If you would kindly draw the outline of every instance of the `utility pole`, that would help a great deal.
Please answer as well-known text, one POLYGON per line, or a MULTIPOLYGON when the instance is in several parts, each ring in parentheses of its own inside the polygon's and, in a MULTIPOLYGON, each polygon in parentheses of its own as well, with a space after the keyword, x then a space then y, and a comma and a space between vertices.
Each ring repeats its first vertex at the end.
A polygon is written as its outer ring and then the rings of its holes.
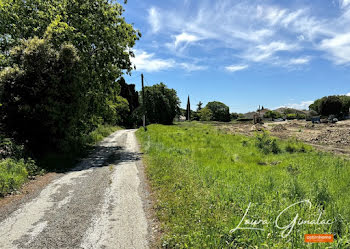
POLYGON ((142 90, 142 96, 143 112, 143 126, 145 131, 147 131, 146 122, 146 108, 145 101, 146 103, 145 98, 144 83, 144 78, 143 74, 141 74, 142 90))

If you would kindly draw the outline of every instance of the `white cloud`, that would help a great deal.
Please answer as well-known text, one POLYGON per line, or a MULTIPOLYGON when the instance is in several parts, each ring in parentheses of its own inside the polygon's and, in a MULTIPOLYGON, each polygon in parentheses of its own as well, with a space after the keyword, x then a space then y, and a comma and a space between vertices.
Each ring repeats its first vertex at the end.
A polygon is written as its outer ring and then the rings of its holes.
POLYGON ((299 65, 306 64, 310 62, 310 57, 301 57, 299 58, 294 58, 290 59, 287 63, 289 65, 299 65))
POLYGON ((182 43, 186 43, 186 44, 194 42, 199 40, 200 38, 194 35, 183 32, 184 33, 178 34, 180 35, 175 36, 175 40, 174 44, 175 48, 182 43))
POLYGON ((187 63, 178 63, 178 65, 187 71, 191 72, 194 71, 198 71, 207 69, 207 67, 205 66, 201 66, 193 64, 187 63))
POLYGON ((295 49, 295 47, 297 46, 288 44, 278 41, 280 42, 270 42, 272 43, 257 46, 257 49, 268 52, 272 52, 281 51, 286 50, 284 51, 291 50, 295 49))
POLYGON ((134 65, 135 65, 137 70, 143 70, 148 72, 152 72, 159 71, 175 67, 175 61, 170 59, 168 60, 161 59, 157 58, 155 58, 154 54, 150 54, 144 51, 135 50, 134 53, 135 53, 135 57, 130 59, 134 65))
POLYGON ((150 23, 152 30, 154 33, 159 31, 160 29, 160 23, 161 25, 160 19, 160 15, 156 8, 153 7, 149 9, 148 14, 148 22, 150 23))
POLYGON ((339 16, 317 17, 312 7, 299 7, 290 8, 282 7, 277 4, 270 4, 266 1, 247 1, 218 0, 214 1, 204 0, 195 5, 184 4, 182 10, 178 11, 179 6, 170 9, 157 9, 153 7, 148 10, 148 21, 152 32, 158 33, 169 40, 163 41, 167 48, 178 56, 186 56, 182 52, 191 45, 200 46, 205 52, 217 49, 223 49, 232 50, 232 56, 243 58, 248 65, 252 62, 267 63, 275 66, 300 65, 308 63, 311 59, 301 54, 305 50, 318 52, 320 57, 325 56, 336 64, 350 64, 350 0, 339 0, 339 16), (300 51, 297 59, 294 51, 300 51), (283 51, 289 53, 281 53, 283 51))
POLYGON ((350 3, 350 0, 340 0, 340 5, 342 8, 346 8, 350 3))
POLYGON ((303 101, 299 103, 291 103, 280 107, 291 108, 301 110, 303 110, 308 109, 311 104, 315 102, 313 101, 303 101))
POLYGON ((249 60, 256 62, 264 61, 269 59, 270 58, 276 53, 280 51, 291 51, 297 49, 296 45, 291 45, 284 42, 279 41, 275 41, 268 44, 263 44, 259 45, 252 49, 250 49, 243 54, 242 57, 249 60))
POLYGON ((350 92, 346 94, 346 96, 350 96, 350 92))
POLYGON ((331 59, 337 64, 342 64, 350 62, 350 31, 349 33, 341 34, 337 35, 330 39, 325 39, 321 42, 320 47, 320 49, 327 51, 331 59))
POLYGON ((250 66, 247 65, 231 65, 224 68, 228 71, 233 72, 234 72, 246 69, 250 66))
POLYGON ((156 58, 155 54, 153 53, 147 53, 146 51, 134 50, 135 56, 133 59, 131 56, 131 62, 136 66, 136 70, 139 70, 149 72, 154 72, 171 69, 174 68, 180 68, 185 70, 189 72, 203 70, 207 68, 206 66, 197 65, 192 63, 183 62, 179 63, 172 59, 164 59, 156 58))

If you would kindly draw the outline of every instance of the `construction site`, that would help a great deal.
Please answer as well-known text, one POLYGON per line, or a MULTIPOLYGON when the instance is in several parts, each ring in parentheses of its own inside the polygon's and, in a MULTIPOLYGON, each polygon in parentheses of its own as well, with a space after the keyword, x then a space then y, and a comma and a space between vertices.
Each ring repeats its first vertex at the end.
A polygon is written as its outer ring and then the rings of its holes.
POLYGON ((256 132, 268 131, 271 135, 282 139, 295 138, 306 143, 312 145, 319 150, 345 155, 350 157, 350 120, 345 120, 334 123, 312 123, 311 121, 301 120, 287 120, 285 121, 267 121, 254 123, 254 122, 217 123, 214 124, 221 130, 227 133, 239 133, 250 136, 255 135, 256 132))

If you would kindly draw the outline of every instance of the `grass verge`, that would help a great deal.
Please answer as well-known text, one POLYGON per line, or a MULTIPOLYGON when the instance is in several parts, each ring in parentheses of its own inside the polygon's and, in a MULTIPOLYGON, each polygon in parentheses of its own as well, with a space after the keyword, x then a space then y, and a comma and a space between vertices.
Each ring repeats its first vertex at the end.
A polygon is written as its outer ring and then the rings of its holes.
POLYGON ((319 152, 295 140, 283 141, 264 135, 253 137, 246 137, 238 134, 232 135, 221 133, 209 125, 186 123, 172 126, 150 125, 146 133, 141 129, 136 132, 145 154, 146 170, 156 197, 155 209, 160 222, 163 233, 160 246, 164 248, 349 248, 350 188, 350 162, 342 158, 319 152), (322 234, 333 233, 335 240, 332 244, 304 244, 304 234, 322 234), (237 226, 264 229, 262 230, 240 229, 234 230, 237 226), (332 224, 319 224, 323 221, 330 221, 332 224), (291 207, 283 212, 287 207, 291 207))

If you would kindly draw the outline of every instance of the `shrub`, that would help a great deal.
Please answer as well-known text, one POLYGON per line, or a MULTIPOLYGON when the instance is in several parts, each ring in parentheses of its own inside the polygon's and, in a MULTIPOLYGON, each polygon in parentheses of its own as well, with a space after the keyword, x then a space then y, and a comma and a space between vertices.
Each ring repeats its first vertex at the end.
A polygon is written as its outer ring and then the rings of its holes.
POLYGON ((0 135, 0 159, 9 157, 19 159, 23 157, 24 155, 24 147, 25 146, 16 144, 13 140, 9 138, 5 138, 0 135))
POLYGON ((268 111, 264 114, 264 118, 271 118, 271 120, 279 118, 283 117, 282 116, 279 112, 275 111, 268 111))
POLYGON ((276 154, 280 153, 282 151, 276 139, 269 136, 267 132, 263 132, 262 134, 257 134, 256 137, 256 147, 257 147, 265 154, 273 153, 276 154))
POLYGON ((210 109, 206 108, 204 108, 199 111, 199 116, 201 121, 209 121, 211 120, 213 115, 210 109))
POLYGON ((297 119, 297 114, 293 113, 294 114, 287 114, 286 117, 288 120, 295 119, 297 119))
MULTIPOLYGON (((26 168, 26 164, 27 165, 23 159, 19 160, 11 159, 12 158, 8 158, 0 161, 0 195, 4 196, 5 195, 17 189, 26 181, 28 176, 28 172, 26 168)), ((30 164, 32 165, 32 161, 30 164)))

